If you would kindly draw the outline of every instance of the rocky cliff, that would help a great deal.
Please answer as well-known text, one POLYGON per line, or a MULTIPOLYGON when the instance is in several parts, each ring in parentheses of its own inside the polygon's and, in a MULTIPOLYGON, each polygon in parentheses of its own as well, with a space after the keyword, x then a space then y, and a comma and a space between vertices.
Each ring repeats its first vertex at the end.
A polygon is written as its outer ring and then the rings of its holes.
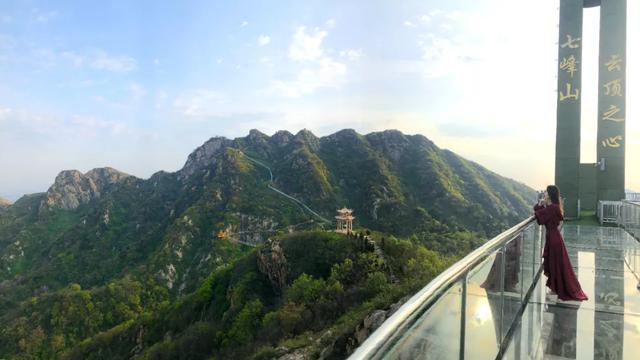
POLYGON ((56 178, 54 183, 48 190, 45 199, 42 204, 42 208, 58 207, 66 210, 75 209, 82 204, 86 204, 93 200, 101 197, 101 194, 111 186, 120 182, 124 179, 130 176, 112 168, 107 167, 93 169, 84 174, 77 170, 66 170, 59 173, 56 178))

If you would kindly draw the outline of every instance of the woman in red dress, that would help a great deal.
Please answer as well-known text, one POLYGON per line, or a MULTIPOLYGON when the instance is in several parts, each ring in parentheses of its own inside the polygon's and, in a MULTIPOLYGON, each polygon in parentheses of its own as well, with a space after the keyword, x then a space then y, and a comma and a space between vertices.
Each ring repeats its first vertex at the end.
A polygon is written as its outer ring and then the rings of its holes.
POLYGON ((558 187, 554 185, 549 185, 545 193, 545 198, 534 207, 535 217, 539 225, 545 225, 546 231, 546 240, 543 253, 543 268, 544 274, 547 278, 546 286, 550 288, 562 300, 570 300, 583 301, 588 299, 586 294, 582 290, 579 282, 573 270, 563 239, 558 227, 563 218, 563 210, 560 204, 560 193, 558 187))

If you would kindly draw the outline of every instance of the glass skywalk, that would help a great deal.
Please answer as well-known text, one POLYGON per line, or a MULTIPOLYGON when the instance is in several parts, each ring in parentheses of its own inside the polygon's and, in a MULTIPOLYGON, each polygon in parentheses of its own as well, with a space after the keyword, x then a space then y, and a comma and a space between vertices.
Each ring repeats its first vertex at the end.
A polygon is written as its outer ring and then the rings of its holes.
POLYGON ((588 301, 582 303, 557 301, 556 297, 548 294, 544 284, 545 278, 541 276, 509 344, 504 359, 638 359, 640 355, 640 291, 638 287, 638 279, 637 266, 640 262, 640 243, 623 229, 607 227, 575 226, 567 225, 564 229, 565 243, 575 269, 584 290, 590 297, 588 301))
POLYGON ((530 219, 494 239, 449 269, 417 294, 404 305, 353 354, 353 359, 637 359, 640 352, 640 295, 638 273, 640 266, 640 243, 624 229, 612 227, 565 225, 562 230, 571 261, 589 300, 583 303, 558 301, 556 296, 549 294, 544 284, 546 278, 540 272, 540 257, 544 235, 540 228, 530 219))

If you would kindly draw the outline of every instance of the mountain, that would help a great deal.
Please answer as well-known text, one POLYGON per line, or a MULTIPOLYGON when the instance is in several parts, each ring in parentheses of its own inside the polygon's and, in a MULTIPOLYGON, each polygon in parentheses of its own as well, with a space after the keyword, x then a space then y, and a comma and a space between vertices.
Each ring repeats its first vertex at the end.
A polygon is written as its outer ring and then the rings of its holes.
POLYGON ((352 130, 344 130, 329 136, 318 138, 305 129, 294 135, 282 130, 271 137, 252 129, 248 137, 231 140, 214 137, 191 154, 179 177, 187 179, 215 164, 217 157, 229 147, 237 149, 271 167, 276 187, 284 189, 330 217, 336 207, 344 204, 353 208, 361 225, 393 232, 410 232, 410 227, 401 226, 404 221, 410 226, 415 219, 411 211, 417 207, 425 209, 435 218, 487 234, 494 234, 528 214, 531 200, 535 193, 525 185, 503 178, 475 163, 466 160, 449 151, 440 149, 422 135, 408 136, 394 130, 361 135, 352 130))
MULTIPOLYGON (((83 173, 73 170, 61 172, 47 192, 23 196, 0 215, 0 330, 0 357, 55 357, 100 334, 127 330, 144 320, 154 326, 174 311, 209 289, 216 276, 246 277, 263 282, 274 276, 268 271, 250 271, 237 265, 253 261, 267 239, 281 239, 285 234, 333 228, 332 220, 336 209, 344 206, 354 209, 356 228, 367 229, 379 235, 371 240, 381 249, 384 239, 403 238, 420 253, 431 252, 443 258, 458 257, 527 216, 536 193, 527 186, 505 178, 437 146, 422 135, 406 135, 393 130, 362 135, 348 129, 321 138, 304 129, 295 135, 281 130, 270 137, 254 129, 245 137, 233 139, 214 137, 192 152, 181 170, 171 173, 161 171, 144 180, 107 167, 83 173)), ((234 295, 226 284, 217 286, 216 294, 204 296, 209 301, 231 301, 230 308, 221 307, 207 319, 216 327, 245 311, 234 305, 234 295)), ((429 279, 395 275, 404 265, 386 267, 382 281, 400 280, 394 296, 377 303, 387 305, 429 279)), ((281 291, 259 297, 245 285, 242 299, 260 299, 264 309, 278 310, 286 301, 286 291, 301 274, 283 280, 281 291)), ((350 239, 342 239, 344 246, 331 248, 336 256, 307 258, 326 269, 349 259, 356 261, 360 255, 348 251, 350 239)), ((376 253, 380 261, 408 261, 402 251, 392 254, 376 253)), ((142 336, 140 354, 160 338, 142 336)), ((327 271, 313 275, 315 280, 330 281, 327 271)), ((346 323, 351 324, 371 308, 362 309, 346 323)), ((356 311, 344 303, 336 315, 356 311)), ((288 263, 313 254, 293 253, 288 263)), ((200 331, 187 326, 170 331, 200 331)), ((315 233, 314 239, 337 240, 315 233)), ((222 325, 217 331, 230 331, 222 325)), ((315 331, 330 325, 323 323, 315 331)), ((349 283, 357 288, 361 282, 349 283)))
POLYGON ((49 209, 56 207, 68 210, 75 209, 82 204, 86 204, 101 197, 101 193, 107 192, 111 186, 120 182, 130 176, 111 168, 107 167, 105 168, 96 168, 84 174, 76 170, 69 170, 60 172, 56 178, 54 183, 47 192, 46 198, 42 203, 43 206, 49 209))
POLYGON ((143 359, 243 359, 310 359, 314 358, 335 359, 345 358, 378 326, 399 307, 407 293, 415 291, 452 263, 453 258, 438 254, 410 241, 389 238, 385 240, 379 234, 363 237, 326 232, 312 231, 294 233, 276 237, 231 265, 211 274, 195 292, 153 314, 101 333, 62 355, 62 359, 87 359, 101 357, 111 359, 127 359, 131 357, 143 359))

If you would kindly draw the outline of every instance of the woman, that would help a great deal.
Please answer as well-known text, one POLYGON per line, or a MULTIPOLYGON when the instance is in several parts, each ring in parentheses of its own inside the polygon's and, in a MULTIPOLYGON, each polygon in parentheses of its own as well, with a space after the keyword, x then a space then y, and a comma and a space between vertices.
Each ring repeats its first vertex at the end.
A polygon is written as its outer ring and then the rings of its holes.
POLYGON ((558 228, 558 226, 563 219, 563 211, 560 201, 560 193, 558 187, 554 185, 547 186, 544 199, 534 206, 535 217, 539 225, 545 225, 546 231, 546 241, 543 253, 543 268, 544 274, 547 278, 546 286, 550 288, 562 300, 574 300, 579 301, 588 300, 587 295, 583 292, 574 272, 561 234, 558 228))

